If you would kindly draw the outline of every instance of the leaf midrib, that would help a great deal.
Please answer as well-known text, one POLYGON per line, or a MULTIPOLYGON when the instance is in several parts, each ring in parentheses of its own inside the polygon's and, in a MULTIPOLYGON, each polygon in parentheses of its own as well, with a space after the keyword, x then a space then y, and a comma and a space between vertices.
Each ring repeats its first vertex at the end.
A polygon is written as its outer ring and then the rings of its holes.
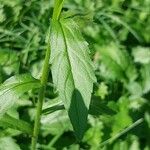
MULTIPOLYGON (((63 29, 63 27, 60 21, 58 21, 59 24, 61 29, 64 41, 66 54, 68 62, 70 67, 70 71, 73 81, 74 90, 76 89, 76 88, 73 75, 71 62, 69 56, 68 48, 67 45, 67 41, 65 37, 65 33, 63 29)), ((78 118, 77 116, 77 121, 79 124, 79 128, 80 126, 79 116, 80 116, 78 111, 76 111, 77 113, 78 118)), ((76 103, 75 108, 76 106, 76 110, 78 110, 78 105, 77 107, 78 103, 76 103)), ((75 97, 76 97, 76 93, 75 92, 75 97)), ((76 99, 78 98, 74 98, 76 99)), ((73 91, 73 92, 74 92, 74 91, 73 91)))
MULTIPOLYGON (((78 58, 82 63, 85 67, 86 68, 88 68, 88 67, 82 59, 83 58, 79 58, 81 57, 75 52, 71 50, 74 55, 76 55, 77 58, 78 56, 78 58)), ((79 41, 78 40, 76 37, 73 33, 71 29, 70 28, 69 29, 67 25, 66 27, 72 36, 75 42, 79 41)), ((80 46, 78 44, 77 46, 81 51, 79 52, 81 52, 83 57, 84 57, 85 60, 86 58, 86 57, 84 52, 80 46)), ((89 75, 89 79, 93 80, 93 79, 91 75, 91 74, 88 69, 86 70, 87 72, 88 77, 89 75)), ((85 62, 88 63, 89 66, 92 67, 89 61, 85 62)))
MULTIPOLYGON (((16 88, 22 85, 28 84, 31 83, 39 83, 36 81, 29 81, 31 82, 20 83, 22 84, 17 83, 19 84, 15 83, 18 84, 10 88, 0 95, 1 96, 5 94, 14 88, 16 88)), ((7 84, 7 86, 8 86, 8 85, 7 84)))

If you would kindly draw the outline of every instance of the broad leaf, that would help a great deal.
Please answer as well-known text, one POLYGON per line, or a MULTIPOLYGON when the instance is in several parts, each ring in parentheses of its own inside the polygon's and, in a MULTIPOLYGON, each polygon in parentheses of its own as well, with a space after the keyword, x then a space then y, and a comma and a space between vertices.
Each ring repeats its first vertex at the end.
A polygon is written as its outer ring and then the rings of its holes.
POLYGON ((78 29, 78 27, 75 22, 71 19, 62 19, 58 22, 59 21, 53 21, 51 24, 51 34, 50 38, 51 42, 51 57, 50 61, 52 64, 52 71, 53 81, 56 86, 58 90, 60 99, 64 102, 65 107, 68 111, 70 119, 72 123, 76 135, 79 140, 82 139, 84 133, 86 128, 87 122, 88 111, 91 97, 91 93, 93 89, 93 82, 96 80, 94 75, 92 63, 89 56, 89 52, 88 45, 82 36, 78 29))
POLYGON ((24 75, 20 75, 14 76, 5 81, 0 87, 0 117, 10 108, 12 107, 15 102, 23 93, 27 92, 32 89, 35 88, 39 88, 41 85, 39 81, 39 80, 34 79, 30 74, 22 74, 24 75))

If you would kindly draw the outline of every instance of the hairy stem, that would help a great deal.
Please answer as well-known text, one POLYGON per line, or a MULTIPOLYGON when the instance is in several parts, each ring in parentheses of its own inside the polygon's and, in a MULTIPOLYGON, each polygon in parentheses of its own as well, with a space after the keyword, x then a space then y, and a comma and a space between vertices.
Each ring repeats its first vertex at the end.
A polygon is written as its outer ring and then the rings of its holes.
MULTIPOLYGON (((39 97, 37 105, 35 120, 34 125, 33 135, 32 137, 31 150, 36 150, 36 146, 39 132, 40 126, 40 122, 42 110, 43 103, 45 94, 45 90, 46 86, 49 73, 49 69, 50 67, 49 63, 50 55, 50 37, 48 41, 48 46, 46 52, 46 54, 44 62, 42 74, 41 81, 42 86, 39 91, 39 97)), ((63 3, 64 0, 56 0, 55 3, 53 14, 52 20, 59 20, 59 17, 62 9, 63 3)), ((48 35, 49 37, 51 36, 49 35, 48 35)))

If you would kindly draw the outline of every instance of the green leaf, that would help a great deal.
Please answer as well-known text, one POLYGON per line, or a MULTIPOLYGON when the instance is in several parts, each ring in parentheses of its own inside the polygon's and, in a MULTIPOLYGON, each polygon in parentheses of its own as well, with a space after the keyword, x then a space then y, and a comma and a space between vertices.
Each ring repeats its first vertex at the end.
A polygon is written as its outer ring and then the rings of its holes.
POLYGON ((116 112, 112 110, 112 109, 108 107, 104 101, 101 101, 100 97, 93 96, 91 102, 89 112, 89 114, 96 116, 98 116, 104 114, 111 115, 111 116, 115 114, 116 114, 116 112))
POLYGON ((5 138, 0 138, 0 150, 21 150, 19 146, 15 143, 14 139, 10 137, 3 137, 5 138))
POLYGON ((111 135, 112 137, 116 135, 118 133, 123 129, 128 126, 132 124, 132 119, 129 114, 129 99, 125 97, 121 97, 118 102, 119 103, 117 103, 119 107, 119 111, 114 117, 114 122, 112 124, 112 131, 111 135))
POLYGON ((3 83, 0 87, 0 117, 9 109, 12 107, 15 102, 16 101, 17 101, 22 94, 29 91, 30 90, 34 88, 39 88, 41 85, 39 81, 39 80, 34 79, 30 74, 23 74, 21 75, 17 75, 10 78, 3 83))
POLYGON ((24 134, 24 132, 30 134, 31 136, 32 132, 32 126, 28 123, 22 120, 18 119, 15 118, 7 114, 5 114, 0 120, 0 126, 6 128, 6 127, 18 130, 23 132, 24 134))
POLYGON ((77 24, 80 28, 80 29, 84 29, 82 28, 88 25, 93 22, 93 13, 91 12, 89 12, 89 10, 85 12, 86 11, 80 11, 80 12, 76 10, 67 10, 69 11, 64 11, 61 16, 62 17, 66 19, 68 18, 72 18, 77 24))
POLYGON ((102 138, 104 134, 102 130, 104 129, 103 123, 98 119, 100 118, 95 119, 95 118, 90 116, 89 119, 90 125, 91 123, 91 128, 89 128, 85 134, 84 139, 83 137, 83 142, 87 142, 90 146, 91 144, 92 149, 94 150, 98 150, 98 147, 100 143, 102 140, 102 138))
POLYGON ((2 66, 2 68, 6 74, 10 75, 12 73, 18 73, 19 69, 19 64, 20 66, 18 55, 17 57, 17 52, 9 50, 6 50, 0 49, 0 66, 2 66))
POLYGON ((119 17, 116 15, 108 14, 104 13, 103 15, 113 20, 119 24, 120 24, 130 31, 131 34, 132 32, 132 34, 137 40, 141 42, 142 40, 140 36, 138 35, 136 31, 134 31, 130 25, 124 21, 119 17))
POLYGON ((141 85, 137 82, 135 81, 136 82, 131 82, 126 85, 126 87, 132 96, 133 97, 138 97, 142 96, 142 91, 143 93, 141 85))
POLYGON ((105 99, 106 95, 108 95, 108 86, 103 82, 102 82, 98 85, 98 89, 95 93, 96 96, 100 96, 102 100, 105 99))
POLYGON ((150 62, 149 64, 145 64, 141 69, 142 82, 143 92, 144 94, 149 92, 150 90, 150 62))
POLYGON ((131 139, 132 143, 129 150, 140 150, 139 141, 138 142, 138 137, 137 137, 133 135, 132 137, 131 135, 131 139))
POLYGON ((52 113, 58 110, 63 110, 64 108, 64 106, 62 100, 60 100, 57 96, 56 98, 46 102, 43 104, 42 114, 44 114, 44 115, 52 113))
POLYGON ((59 110, 63 110, 64 109, 64 105, 57 104, 59 105, 52 106, 47 108, 42 111, 43 114, 49 114, 59 110))
POLYGON ((60 133, 60 132, 67 131, 71 128, 72 130, 71 126, 68 116, 67 112, 64 110, 59 110, 57 111, 56 111, 50 114, 42 115, 41 121, 42 127, 41 127, 45 134, 47 134, 51 133, 52 135, 56 135, 60 133))
POLYGON ((127 52, 119 47, 114 43, 109 44, 111 45, 99 47, 97 44, 96 47, 99 50, 102 61, 102 62, 106 67, 110 73, 112 79, 119 79, 123 81, 126 81, 126 79, 129 79, 129 81, 133 81, 137 78, 137 74, 136 69, 127 52))
POLYGON ((132 53, 132 54, 134 57, 134 61, 142 64, 146 64, 150 63, 150 49, 145 47, 141 47, 140 46, 133 48, 132 53))
POLYGON ((55 4, 53 14, 53 18, 54 20, 58 20, 61 12, 62 7, 64 0, 55 0, 55 4))
POLYGON ((144 117, 149 129, 150 129, 150 113, 149 112, 145 112, 144 117))
POLYGON ((51 37, 50 35, 51 43, 51 57, 50 61, 52 64, 52 71, 53 81, 57 88, 59 93, 59 97, 63 102, 65 106, 65 107, 68 111, 70 119, 72 123, 76 135, 79 140, 82 139, 84 133, 87 125, 87 120, 88 112, 91 96, 91 95, 93 88, 93 82, 96 80, 95 77, 91 60, 90 59, 88 52, 89 52, 88 45, 84 39, 83 38, 75 22, 71 19, 64 19, 59 21, 61 22, 55 21, 54 20, 51 24, 51 37))
POLYGON ((129 149, 128 146, 129 148, 127 141, 118 140, 118 142, 114 144, 113 149, 111 150, 128 150, 129 149))
MULTIPOLYGON (((91 101, 89 109, 89 114, 96 116, 98 116, 102 114, 113 115, 116 113, 116 112, 111 109, 102 101, 101 101, 99 97, 93 96, 91 100, 91 101)), ((45 115, 52 113, 56 111, 63 110, 64 108, 64 106, 61 101, 57 102, 58 103, 53 102, 54 104, 52 105, 49 103, 50 101, 46 103, 45 104, 49 107, 44 108, 42 112, 45 115)))

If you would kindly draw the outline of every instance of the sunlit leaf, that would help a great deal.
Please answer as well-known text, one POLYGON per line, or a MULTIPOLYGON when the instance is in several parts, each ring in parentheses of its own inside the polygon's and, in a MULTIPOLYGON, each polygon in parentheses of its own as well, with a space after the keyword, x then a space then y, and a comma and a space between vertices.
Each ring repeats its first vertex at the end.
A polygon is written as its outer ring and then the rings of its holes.
POLYGON ((43 128, 45 132, 43 133, 48 134, 49 134, 49 132, 54 135, 56 135, 69 129, 71 125, 69 121, 69 119, 66 111, 64 110, 59 110, 57 111, 56 111, 50 114, 43 115, 41 120, 42 126, 42 130, 43 128))
POLYGON ((5 138, 0 138, 0 149, 3 150, 21 150, 19 146, 19 145, 16 144, 15 140, 10 137, 3 137, 5 138))
POLYGON ((135 47, 137 48, 133 48, 132 53, 132 54, 134 57, 134 61, 139 63, 146 64, 150 63, 150 48, 142 47, 135 47))
POLYGON ((108 96, 108 89, 107 85, 103 82, 99 84, 101 85, 98 86, 98 89, 95 94, 96 96, 100 96, 102 98, 100 99, 104 99, 106 96, 107 94, 108 96))
POLYGON ((91 61, 88 53, 89 51, 88 46, 86 42, 83 38, 75 22, 71 19, 68 19, 64 20, 60 20, 60 22, 56 21, 52 22, 51 29, 51 37, 50 35, 51 43, 51 52, 52 74, 54 83, 56 86, 58 90, 60 99, 62 100, 64 104, 66 109, 68 110, 69 116, 75 131, 75 133, 78 138, 78 139, 82 139, 83 134, 85 131, 87 123, 87 119, 88 111, 90 103, 91 95, 93 88, 93 83, 95 80, 95 78, 91 61))
POLYGON ((30 74, 23 74, 21 75, 17 75, 10 78, 3 83, 0 87, 0 116, 2 116, 6 111, 12 107, 15 102, 16 101, 17 101, 22 94, 29 91, 34 88, 39 88, 41 85, 39 81, 39 80, 34 79, 30 74))
POLYGON ((129 108, 128 110, 129 100, 125 97, 121 97, 119 100, 118 104, 119 108, 119 112, 114 116, 114 122, 112 126, 112 131, 111 135, 112 137, 118 133, 126 127, 132 124, 132 119, 129 114, 129 108))
POLYGON ((90 127, 85 134, 84 139, 83 137, 83 141, 85 141, 90 145, 91 145, 92 148, 96 150, 97 148, 98 150, 98 147, 101 141, 102 141, 103 131, 102 132, 103 128, 103 124, 99 119, 95 119, 92 117, 90 117, 89 121, 91 125, 91 129, 90 127))

